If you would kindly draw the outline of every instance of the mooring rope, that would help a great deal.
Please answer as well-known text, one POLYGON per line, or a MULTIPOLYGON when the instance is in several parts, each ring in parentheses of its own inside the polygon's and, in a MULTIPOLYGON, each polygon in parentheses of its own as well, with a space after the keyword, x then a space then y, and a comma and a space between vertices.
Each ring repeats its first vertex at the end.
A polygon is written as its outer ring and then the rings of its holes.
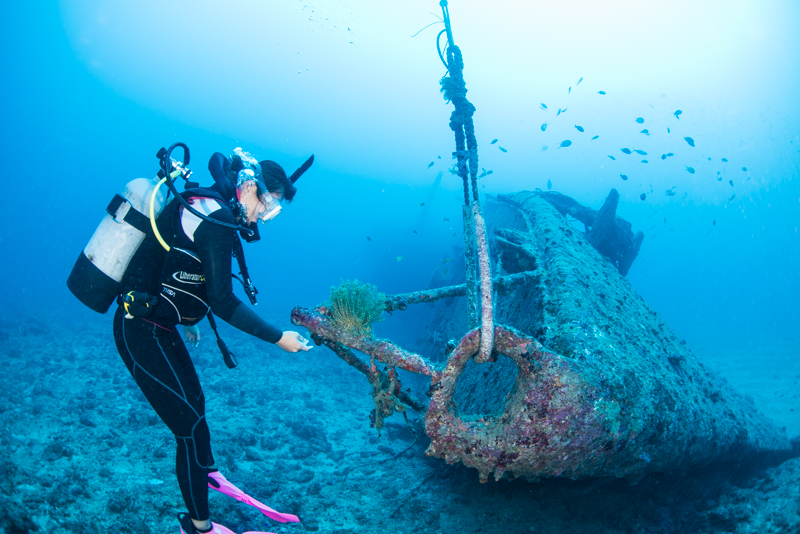
MULTIPOLYGON (((446 51, 446 65, 448 73, 440 82, 446 100, 453 102, 455 109, 451 114, 450 125, 455 134, 456 151, 452 154, 457 158, 458 175, 463 179, 465 202, 463 213, 466 268, 470 322, 470 328, 477 327, 476 280, 476 272, 479 272, 481 303, 481 335, 479 352, 474 359, 479 363, 484 363, 490 359, 493 347, 494 332, 491 271, 485 224, 480 203, 477 180, 478 166, 478 149, 472 117, 476 109, 466 98, 467 91, 463 75, 464 64, 460 49, 454 44, 451 27, 447 0, 438 2, 442 8, 448 45, 446 51), (477 244, 477 249, 478 269, 475 264, 475 248, 477 244), (471 184, 472 200, 469 194, 471 184)), ((443 57, 439 44, 437 35, 437 52, 443 57)))

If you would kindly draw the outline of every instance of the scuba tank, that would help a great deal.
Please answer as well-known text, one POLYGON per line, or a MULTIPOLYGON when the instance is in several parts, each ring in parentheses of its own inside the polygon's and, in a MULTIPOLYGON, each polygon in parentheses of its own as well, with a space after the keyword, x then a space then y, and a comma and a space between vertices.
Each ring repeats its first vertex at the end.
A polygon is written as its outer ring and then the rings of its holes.
POLYGON ((82 303, 98 313, 105 313, 122 290, 121 283, 130 261, 151 229, 150 215, 157 217, 164 207, 167 195, 165 191, 155 191, 159 183, 158 179, 137 178, 127 184, 121 193, 115 195, 107 207, 105 216, 76 262, 67 281, 68 288, 82 303))

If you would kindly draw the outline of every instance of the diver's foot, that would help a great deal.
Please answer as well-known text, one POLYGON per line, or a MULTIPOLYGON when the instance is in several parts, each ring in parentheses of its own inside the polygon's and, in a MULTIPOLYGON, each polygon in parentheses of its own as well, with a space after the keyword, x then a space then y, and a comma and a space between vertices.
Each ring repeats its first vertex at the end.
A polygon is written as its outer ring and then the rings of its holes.
POLYGON ((187 513, 182 513, 178 515, 180 525, 180 530, 181 534, 235 534, 233 531, 221 525, 211 522, 209 530, 201 530, 196 527, 187 513))

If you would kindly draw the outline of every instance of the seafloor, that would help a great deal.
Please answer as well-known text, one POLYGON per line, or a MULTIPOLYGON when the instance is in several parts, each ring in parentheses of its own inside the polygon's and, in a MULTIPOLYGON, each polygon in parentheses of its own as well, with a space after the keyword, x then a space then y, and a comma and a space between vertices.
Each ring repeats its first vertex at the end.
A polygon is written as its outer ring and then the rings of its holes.
MULTIPOLYGON (((237 370, 226 369, 208 327, 200 346, 191 350, 206 392, 208 418, 217 464, 229 480, 274 509, 299 515, 303 524, 272 525, 254 509, 212 491, 212 519, 236 531, 261 530, 283 533, 479 533, 799 533, 800 525, 800 457, 782 462, 762 458, 761 465, 713 466, 689 474, 649 476, 637 483, 614 479, 528 483, 521 480, 479 483, 476 471, 424 456, 425 437, 400 456, 394 456, 415 441, 401 416, 390 417, 380 439, 367 420, 373 404, 366 379, 322 347, 305 354, 289 354, 224 327, 224 337, 241 361, 237 370)), ((174 474, 174 441, 133 383, 114 348, 109 315, 72 319, 68 328, 63 318, 6 317, 0 321, 0 359, 5 365, 0 397, 0 475, 0 524, 6 533, 178 533, 175 515, 184 509, 174 474)), ((767 351, 739 342, 733 348, 693 347, 701 358, 793 436, 800 435, 800 363, 795 347, 772 347, 767 351)), ((288 328, 288 309, 285 317, 269 318, 288 328)), ((415 415, 411 420, 418 434, 422 425, 415 415)))

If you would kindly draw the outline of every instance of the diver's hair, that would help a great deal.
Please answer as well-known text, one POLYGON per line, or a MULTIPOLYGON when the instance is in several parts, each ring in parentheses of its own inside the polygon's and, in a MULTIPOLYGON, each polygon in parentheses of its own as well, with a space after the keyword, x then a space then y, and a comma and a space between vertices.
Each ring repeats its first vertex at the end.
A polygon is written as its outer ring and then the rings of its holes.
POLYGON ((269 193, 278 192, 282 193, 284 198, 287 202, 291 202, 297 191, 296 187, 291 183, 282 167, 274 161, 269 160, 265 160, 260 162, 263 177, 269 193))

